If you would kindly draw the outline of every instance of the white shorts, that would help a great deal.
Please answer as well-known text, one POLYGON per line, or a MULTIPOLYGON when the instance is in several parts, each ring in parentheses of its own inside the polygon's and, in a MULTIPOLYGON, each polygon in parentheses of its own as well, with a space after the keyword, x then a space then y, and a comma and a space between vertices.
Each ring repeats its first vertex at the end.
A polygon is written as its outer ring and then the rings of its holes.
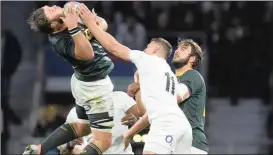
POLYGON ((202 150, 195 147, 191 147, 191 154, 201 154, 205 155, 209 153, 207 152, 202 150))
POLYGON ((169 116, 165 116, 153 119, 147 138, 143 151, 144 152, 152 152, 158 154, 190 154, 191 147, 192 143, 192 130, 190 125, 187 119, 174 115, 167 115, 169 116))
MULTIPOLYGON (((113 121, 105 122, 105 119, 112 119, 114 112, 113 102, 112 99, 111 94, 113 91, 114 86, 113 85, 111 79, 107 76, 106 78, 99 80, 90 82, 86 82, 78 80, 73 73, 71 80, 71 88, 72 94, 75 99, 77 105, 83 108, 88 118, 91 123, 91 128, 93 128, 100 129, 95 127, 98 126, 113 126, 113 121), (92 122, 99 122, 100 120, 104 120, 104 124, 93 124, 93 126, 92 127, 92 122), (109 118, 105 118, 107 114, 109 118)), ((77 110, 77 114, 79 115, 79 110, 77 110)))

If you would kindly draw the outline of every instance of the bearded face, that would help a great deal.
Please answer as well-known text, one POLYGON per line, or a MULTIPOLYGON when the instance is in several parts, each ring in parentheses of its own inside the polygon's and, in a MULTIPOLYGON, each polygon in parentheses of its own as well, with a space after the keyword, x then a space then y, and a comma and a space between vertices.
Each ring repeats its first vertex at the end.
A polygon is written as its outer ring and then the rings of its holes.
POLYGON ((187 47, 178 47, 176 51, 175 52, 172 62, 172 63, 176 69, 179 68, 180 68, 188 64, 191 56, 191 47, 189 46, 187 47))
POLYGON ((172 63, 175 68, 176 69, 180 68, 188 64, 190 58, 190 54, 188 57, 184 58, 176 58, 174 57, 172 61, 172 63))

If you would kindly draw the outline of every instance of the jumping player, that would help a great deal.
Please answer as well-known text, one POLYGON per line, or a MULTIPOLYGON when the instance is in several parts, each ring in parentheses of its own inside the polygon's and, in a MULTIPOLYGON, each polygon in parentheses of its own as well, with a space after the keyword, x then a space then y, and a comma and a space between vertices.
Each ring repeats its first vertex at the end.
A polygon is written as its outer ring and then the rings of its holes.
MULTIPOLYGON (((124 125, 122 125, 122 122, 125 117, 123 117, 127 115, 133 116, 132 119, 126 120, 132 122, 132 123, 136 121, 139 115, 139 114, 136 102, 124 92, 116 91, 114 93, 113 91, 114 112, 114 125, 112 133, 112 144, 110 148, 103 153, 104 154, 134 154, 132 150, 132 147, 130 146, 125 150, 124 151, 123 138, 123 133, 127 132, 128 131, 128 127, 124 125)), ((89 142, 92 138, 92 134, 89 135, 84 137, 80 140, 77 141, 82 141, 82 143, 78 145, 76 139, 75 141, 76 142, 71 145, 69 145, 70 143, 62 145, 58 147, 61 152, 70 152, 67 150, 71 150, 72 154, 79 154, 81 151, 89 142), (77 144, 77 145, 73 145, 73 144, 77 144)), ((76 107, 75 109, 75 107, 70 110, 70 111, 67 117, 67 123, 72 123, 76 121, 77 121, 76 107)))
POLYGON ((151 40, 144 52, 136 50, 132 50, 116 41, 111 35, 101 30, 96 24, 96 15, 92 14, 90 10, 83 4, 80 4, 81 9, 80 14, 81 19, 85 19, 89 23, 85 23, 88 27, 94 36, 102 45, 105 48, 111 53, 120 58, 127 61, 132 61, 136 66, 138 70, 141 92, 141 101, 146 107, 147 112, 128 132, 124 134, 125 148, 129 143, 129 137, 142 129, 150 123, 151 125, 147 140, 145 143, 143 154, 167 154, 176 153, 180 154, 185 153, 189 155, 192 141, 192 131, 189 123, 185 115, 179 108, 177 102, 177 94, 176 92, 177 80, 166 60, 169 56, 171 52, 171 44, 162 38, 156 38, 151 40), (182 125, 176 125, 178 121, 182 125))
MULTIPOLYGON (((90 123, 93 136, 92 143, 91 143, 85 147, 83 154, 100 154, 110 147, 112 140, 111 130, 113 126, 113 103, 110 95, 113 91, 113 85, 108 75, 112 70, 114 66, 112 61, 107 55, 105 50, 96 39, 92 38, 89 30, 80 28, 78 24, 79 18, 78 12, 75 11, 75 4, 73 3, 65 8, 67 11, 65 17, 63 14, 63 8, 56 6, 44 6, 31 13, 29 20, 29 24, 34 31, 41 32, 47 34, 50 42, 56 54, 71 64, 74 70, 71 80, 71 90, 76 102, 76 109, 78 120, 72 123, 67 123, 59 127, 52 133, 39 145, 31 145, 26 148, 24 154, 43 154, 60 145, 83 136, 90 132, 90 128, 85 125, 90 123)), ((107 28, 107 23, 101 18, 96 18, 96 23, 104 32, 107 28)))

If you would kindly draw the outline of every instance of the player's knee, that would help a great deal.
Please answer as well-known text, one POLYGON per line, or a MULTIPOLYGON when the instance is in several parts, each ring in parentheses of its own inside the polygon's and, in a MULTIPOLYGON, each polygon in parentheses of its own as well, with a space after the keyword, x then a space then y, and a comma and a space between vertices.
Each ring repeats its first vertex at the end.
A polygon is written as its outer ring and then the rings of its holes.
POLYGON ((97 155, 101 155, 102 153, 102 152, 95 144, 91 143, 85 147, 81 152, 80 154, 86 154, 97 155))
POLYGON ((97 144, 98 143, 102 143, 106 146, 110 146, 112 142, 112 136, 111 132, 106 132, 102 131, 92 128, 93 142, 93 143, 97 144))
POLYGON ((70 124, 73 126, 73 127, 78 137, 80 137, 88 135, 90 133, 90 129, 88 124, 87 124, 76 122, 70 124))

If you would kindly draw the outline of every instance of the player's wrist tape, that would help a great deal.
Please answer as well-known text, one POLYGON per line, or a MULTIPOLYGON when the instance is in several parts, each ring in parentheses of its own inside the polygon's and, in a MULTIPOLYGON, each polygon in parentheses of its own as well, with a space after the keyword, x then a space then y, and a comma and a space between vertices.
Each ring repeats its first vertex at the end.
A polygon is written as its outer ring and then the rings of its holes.
POLYGON ((82 30, 78 27, 74 27, 76 28, 70 29, 68 30, 70 35, 71 36, 73 36, 82 30))

